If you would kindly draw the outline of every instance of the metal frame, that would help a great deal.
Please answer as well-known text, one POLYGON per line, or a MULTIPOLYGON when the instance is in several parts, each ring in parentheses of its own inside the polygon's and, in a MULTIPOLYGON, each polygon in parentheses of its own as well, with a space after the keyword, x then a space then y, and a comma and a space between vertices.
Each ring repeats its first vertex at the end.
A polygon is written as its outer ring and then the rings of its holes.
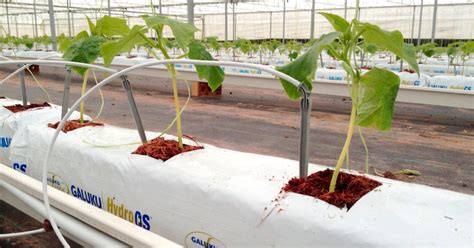
MULTIPOLYGON (((117 71, 113 69, 107 68, 100 66, 85 64, 81 63, 64 61, 59 61, 66 65, 66 73, 65 77, 64 86, 62 106, 62 112, 61 117, 63 118, 66 114, 69 107, 69 95, 70 91, 71 71, 71 66, 76 66, 95 69, 106 72, 113 73, 117 71)), ((132 93, 132 89, 129 80, 125 74, 122 78, 122 85, 126 93, 132 113, 132 115, 134 118, 142 143, 146 143, 146 137, 142 122, 139 114, 137 106, 132 93)), ((18 65, 20 68, 12 73, 1 81, 4 82, 15 75, 20 73, 21 85, 21 89, 23 104, 25 106, 27 105, 27 101, 26 88, 24 80, 24 69, 32 64, 44 64, 45 60, 29 60, 30 63, 23 65, 18 65)), ((58 61, 54 62, 54 60, 52 60, 45 64, 50 64, 52 62, 56 65, 58 61)), ((44 58, 44 59, 56 56, 57 55, 52 55, 44 58)), ((4 64, 10 64, 9 62, 4 64)))
MULTIPOLYGON (((33 35, 38 36, 37 27, 37 14, 46 13, 50 13, 50 26, 53 45, 53 51, 56 46, 55 31, 53 27, 55 27, 53 13, 66 13, 68 24, 68 33, 70 34, 74 24, 71 25, 71 13, 80 12, 84 13, 89 12, 97 13, 100 10, 105 10, 110 15, 119 15, 126 9, 128 14, 132 14, 127 16, 137 17, 140 15, 150 13, 142 9, 151 7, 148 5, 122 6, 110 7, 110 0, 107 1, 107 7, 102 9, 99 7, 72 6, 69 0, 67 0, 65 5, 61 4, 52 4, 53 0, 48 0, 48 4, 39 4, 34 1, 31 3, 5 3, 6 9, 6 14, 0 14, 0 16, 7 15, 7 24, 9 28, 9 16, 28 15, 34 15, 34 20, 32 24, 34 26, 33 35), (9 13, 9 5, 16 8, 22 7, 28 11, 13 13, 9 13), (57 7, 60 10, 52 10, 57 7), (42 7, 37 11, 35 8, 42 7), (31 9, 34 11, 29 11, 31 9)), ((413 4, 375 6, 362 6, 361 10, 367 9, 384 8, 420 7, 420 23, 423 21, 421 17, 423 6, 430 7, 434 7, 431 37, 433 42, 436 26, 436 7, 451 6, 472 5, 472 3, 456 3, 438 4, 436 0, 433 4, 423 4, 423 0, 421 5, 413 4)), ((191 20, 194 16, 194 6, 199 5, 228 5, 228 0, 223 0, 215 2, 200 2, 195 4, 193 0, 189 0, 185 3, 179 3, 161 4, 161 0, 157 4, 152 6, 159 9, 162 14, 162 7, 188 6, 188 11, 189 15, 185 13, 179 14, 174 16, 188 17, 188 22, 192 22, 191 20)), ((304 8, 290 11, 290 12, 309 11, 312 13, 310 38, 314 38, 314 23, 315 1, 313 0, 311 8, 304 8)), ((286 0, 284 0, 283 6, 283 10, 259 11, 240 11, 236 14, 246 13, 244 14, 260 13, 264 14, 273 12, 278 13, 282 12, 285 19, 286 13, 286 0)), ((346 0, 343 7, 323 8, 318 8, 317 11, 332 11, 343 10, 346 19, 348 9, 354 9, 354 7, 348 7, 346 0)), ((207 15, 221 15, 224 13, 199 13, 200 18, 207 15)), ((286 37, 286 20, 283 21, 283 41, 286 37)), ((227 22, 227 8, 225 8, 226 24, 227 22)), ((234 7, 237 1, 230 1, 234 7)))
MULTIPOLYGON (((162 237, 126 221, 74 197, 66 194, 48 185, 51 202, 53 206, 52 213, 60 226, 62 231, 71 239, 86 247, 123 247, 127 246, 136 247, 182 247, 162 237)), ((46 216, 46 211, 41 201, 42 193, 42 187, 41 182, 8 167, 0 163, 0 198, 24 213, 42 222, 46 216)))
MULTIPOLYGON (((60 231, 55 220, 52 215, 47 184, 48 166, 55 143, 61 131, 69 117, 71 116, 81 103, 88 99, 92 93, 111 82, 116 78, 121 77, 125 89, 127 93, 128 99, 140 133, 143 142, 147 140, 144 136, 144 131, 139 114, 134 101, 130 83, 125 75, 131 71, 156 65, 164 65, 181 63, 182 64, 187 64, 211 66, 235 66, 265 71, 287 81, 295 86, 302 95, 301 104, 301 123, 299 165, 299 175, 306 178, 308 171, 308 151, 309 129, 309 114, 311 110, 311 92, 306 88, 304 84, 285 74, 264 66, 237 62, 221 61, 210 61, 179 59, 165 60, 157 61, 136 65, 114 73, 106 78, 90 89, 77 100, 62 118, 53 135, 52 141, 49 145, 43 165, 42 178, 42 186, 43 200, 46 212, 46 217, 51 223, 54 231, 63 244, 68 245, 60 231)), ((6 61, 0 62, 0 65, 19 64, 27 64, 49 65, 54 64, 68 66, 81 66, 85 68, 95 68, 107 71, 114 71, 114 70, 101 67, 94 65, 65 61, 43 60, 17 60, 15 61, 6 61)))

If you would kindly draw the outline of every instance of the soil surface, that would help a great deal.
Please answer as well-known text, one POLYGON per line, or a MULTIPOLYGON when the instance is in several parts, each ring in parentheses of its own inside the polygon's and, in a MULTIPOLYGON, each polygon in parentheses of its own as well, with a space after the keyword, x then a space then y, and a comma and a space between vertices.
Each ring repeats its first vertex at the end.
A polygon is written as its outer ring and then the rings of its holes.
MULTIPOLYGON (((82 124, 80 121, 81 120, 71 120, 66 122, 62 129, 63 132, 66 133, 70 131, 88 126, 102 126, 105 124, 101 123, 87 120, 84 120, 82 124)), ((58 127, 60 122, 57 122, 53 124, 49 123, 48 126, 49 127, 55 129, 58 127)))
POLYGON ((159 160, 165 161, 179 154, 195 150, 203 149, 205 148, 201 146, 183 145, 183 148, 180 148, 178 142, 174 140, 166 140, 161 137, 157 137, 138 147, 136 151, 131 154, 146 155, 159 160))
POLYGON ((354 175, 341 172, 339 173, 336 185, 335 191, 331 193, 328 191, 333 173, 333 170, 327 169, 326 170, 317 172, 310 175, 305 179, 296 177, 290 180, 287 185, 284 186, 283 191, 292 192, 314 197, 320 199, 340 208, 347 207, 348 210, 363 196, 377 187, 381 185, 381 183, 363 176, 354 175))
POLYGON ((25 111, 29 109, 46 107, 50 107, 51 106, 49 103, 46 102, 38 104, 34 103, 23 106, 22 104, 18 104, 9 106, 5 106, 3 107, 14 113, 25 111))

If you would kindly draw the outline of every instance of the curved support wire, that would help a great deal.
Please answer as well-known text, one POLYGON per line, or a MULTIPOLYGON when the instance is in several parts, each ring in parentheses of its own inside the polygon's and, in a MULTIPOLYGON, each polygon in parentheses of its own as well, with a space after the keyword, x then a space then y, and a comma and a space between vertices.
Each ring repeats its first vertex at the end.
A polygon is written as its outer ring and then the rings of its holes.
MULTIPOLYGON (((49 145, 43 165, 42 175, 43 191, 43 199, 48 217, 57 236, 61 239, 63 237, 50 213, 50 208, 48 195, 47 180, 48 163, 49 163, 55 143, 63 127, 68 119, 79 106, 81 102, 87 100, 93 92, 108 84, 117 77, 124 77, 131 71, 156 65, 180 64, 188 64, 208 66, 232 66, 255 69, 261 70, 276 76, 287 81, 295 86, 302 93, 301 106, 301 126, 299 172, 300 177, 306 177, 308 169, 308 150, 309 128, 309 114, 311 110, 311 92, 304 84, 285 74, 268 67, 260 65, 237 62, 229 61, 210 61, 183 59, 173 59, 169 60, 153 61, 133 66, 123 70, 119 71, 99 66, 67 61, 41 60, 17 60, 13 63, 47 65, 56 65, 60 64, 68 66, 80 66, 91 69, 95 69, 113 73, 113 74, 104 79, 90 89, 75 102, 61 120, 53 135, 52 139, 49 145)), ((0 66, 6 64, 14 64, 10 62, 0 62, 0 66)))
MULTIPOLYGON (((0 65, 17 65, 19 64, 24 65, 11 74, 5 79, 0 82, 0 85, 13 76, 24 71, 24 67, 25 68, 32 64, 45 65, 56 65, 60 64, 68 66, 73 66, 89 68, 107 72, 112 73, 116 72, 116 70, 111 69, 100 66, 74 62, 65 61, 49 60, 12 60, 2 56, 0 58, 8 59, 5 61, 0 61, 0 65)), ((65 247, 70 247, 60 231, 58 226, 51 214, 51 210, 47 193, 47 181, 43 179, 43 201, 45 206, 46 214, 47 219, 50 221, 53 230, 58 238, 65 247)), ((10 235, 15 235, 14 233, 10 235)))

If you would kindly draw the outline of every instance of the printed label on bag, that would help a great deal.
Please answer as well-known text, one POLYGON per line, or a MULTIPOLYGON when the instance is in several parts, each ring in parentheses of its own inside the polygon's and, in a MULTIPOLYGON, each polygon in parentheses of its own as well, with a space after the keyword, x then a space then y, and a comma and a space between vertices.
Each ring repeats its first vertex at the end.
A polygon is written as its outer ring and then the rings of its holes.
POLYGON ((226 247, 224 243, 211 235, 204 232, 199 231, 195 231, 188 234, 185 238, 185 247, 188 248, 192 247, 201 248, 219 248, 226 247))

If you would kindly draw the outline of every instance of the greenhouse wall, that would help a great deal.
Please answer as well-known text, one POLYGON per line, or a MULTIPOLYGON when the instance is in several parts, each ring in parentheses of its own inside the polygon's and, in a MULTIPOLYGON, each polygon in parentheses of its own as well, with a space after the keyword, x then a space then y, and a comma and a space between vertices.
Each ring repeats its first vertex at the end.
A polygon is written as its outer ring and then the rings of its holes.
MULTIPOLYGON (((394 7, 379 7, 361 8, 361 20, 376 24, 387 30, 400 30, 406 38, 418 39, 418 29, 420 8, 411 6, 398 6, 394 7)), ((438 10, 435 39, 474 39, 474 4, 439 6, 438 10)), ((236 37, 251 39, 283 38, 283 11, 270 12, 236 13, 236 37)), ((285 39, 310 39, 311 10, 293 10, 286 13, 285 39)), ((195 15, 195 26, 204 31, 204 36, 217 36, 220 40, 225 40, 225 16, 222 12, 217 14, 195 15)), ((15 36, 29 35, 34 36, 33 15, 10 16, 10 33, 15 36)), ((344 16, 344 9, 321 9, 316 11, 315 18, 315 38, 324 33, 329 32, 331 28, 327 21, 316 12, 323 11, 344 16)), ((74 27, 71 33, 76 33, 87 29, 86 14, 93 20, 101 16, 95 13, 71 13, 71 21, 74 27)), ((431 39, 433 6, 424 6, 423 11, 421 34, 421 39, 431 39)), ((49 16, 43 13, 37 15, 39 35, 50 35, 49 16)), ((69 34, 68 22, 66 13, 56 14, 56 29, 58 34, 64 33, 69 34)), ((231 8, 229 8, 228 17, 228 39, 233 39, 233 18, 231 8)), ((126 17, 130 25, 138 24, 145 25, 139 16, 126 17)), ((0 35, 4 35, 7 31, 6 22, 6 16, 0 16, 0 23, 3 27, 0 31, 0 35)), ((353 18, 353 9, 348 9, 347 18, 353 18)), ((170 17, 185 21, 186 16, 172 16, 170 17)), ((201 38, 203 34, 198 31, 195 38, 201 38)))

